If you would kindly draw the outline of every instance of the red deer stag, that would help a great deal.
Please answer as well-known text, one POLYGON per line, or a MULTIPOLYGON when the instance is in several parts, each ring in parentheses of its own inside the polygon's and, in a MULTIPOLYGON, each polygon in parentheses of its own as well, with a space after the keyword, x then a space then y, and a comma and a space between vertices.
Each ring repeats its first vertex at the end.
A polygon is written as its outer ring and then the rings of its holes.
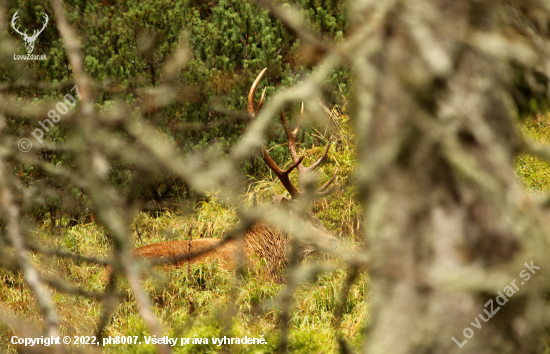
MULTIPOLYGON (((132 253, 136 256, 148 258, 166 258, 181 257, 190 253, 203 253, 188 260, 182 260, 172 263, 178 266, 184 266, 189 263, 194 264, 205 262, 210 262, 217 258, 225 269, 231 270, 235 268, 235 258, 239 241, 233 240, 223 243, 221 239, 205 238, 205 239, 170 241, 154 244, 133 249, 132 253)), ((281 270, 285 269, 287 265, 291 246, 291 239, 279 229, 265 222, 254 222, 244 235, 244 253, 245 261, 250 265, 250 260, 256 257, 265 262, 264 270, 268 277, 276 281, 281 281, 281 270)), ((299 188, 303 190, 304 175, 313 170, 325 159, 330 146, 329 142, 322 155, 314 164, 307 168, 302 165, 303 156, 299 158, 296 147, 296 139, 299 133, 300 125, 292 131, 289 129, 283 112, 281 112, 281 121, 288 139, 288 145, 293 162, 291 166, 285 170, 281 169, 268 154, 262 146, 262 158, 282 183, 293 199, 297 198, 302 192, 292 184, 288 175, 296 168, 299 173, 299 188)), ((314 214, 310 210, 304 219, 313 230, 318 244, 327 248, 334 248, 338 243, 335 237, 331 235, 314 214)), ((250 90, 248 98, 248 110, 252 117, 255 117, 263 102, 265 91, 255 111, 253 97, 260 80, 267 69, 264 69, 257 77, 250 90)), ((300 260, 316 251, 313 244, 301 243, 299 251, 300 260)), ((330 185, 334 181, 336 173, 332 178, 321 187, 316 193, 325 193, 330 185)), ((281 195, 272 197, 277 204, 289 202, 289 199, 281 195)))

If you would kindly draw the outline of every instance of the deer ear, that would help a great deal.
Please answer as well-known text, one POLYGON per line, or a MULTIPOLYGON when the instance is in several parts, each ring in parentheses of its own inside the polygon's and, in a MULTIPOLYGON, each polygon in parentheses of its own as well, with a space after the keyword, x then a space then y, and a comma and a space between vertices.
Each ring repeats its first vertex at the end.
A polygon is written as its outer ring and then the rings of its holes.
POLYGON ((275 204, 285 204, 290 203, 291 200, 286 197, 282 195, 276 195, 272 197, 275 204))

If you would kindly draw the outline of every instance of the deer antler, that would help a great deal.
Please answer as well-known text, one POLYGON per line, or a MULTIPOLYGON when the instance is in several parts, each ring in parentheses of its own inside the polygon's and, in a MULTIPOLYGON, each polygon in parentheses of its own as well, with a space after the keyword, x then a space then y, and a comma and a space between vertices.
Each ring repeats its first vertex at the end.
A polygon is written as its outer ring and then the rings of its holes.
POLYGON ((35 41, 40 33, 43 31, 48 23, 49 19, 48 14, 44 13, 45 22, 41 30, 34 30, 33 35, 29 37, 26 33, 27 29, 23 34, 19 29, 19 27, 16 27, 16 21, 19 17, 18 11, 16 11, 16 12, 12 18, 12 22, 11 23, 14 30, 16 32, 21 35, 23 39, 25 42, 25 47, 26 49, 28 54, 32 53, 34 46, 35 41))
MULTIPOLYGON (((298 156, 296 148, 296 139, 297 139, 303 118, 304 106, 302 102, 300 121, 293 131, 289 129, 284 112, 282 110, 280 117, 288 142, 289 151, 294 162, 298 161, 298 156)), ((330 148, 331 139, 330 138, 321 157, 309 167, 306 167, 301 164, 297 166, 299 172, 298 181, 300 190, 304 189, 303 181, 306 180, 304 176, 318 167, 326 157, 330 148)), ((331 178, 322 186, 315 193, 324 193, 336 178, 338 169, 331 178)))
MULTIPOLYGON (((292 184, 289 178, 289 175, 292 171, 295 168, 302 162, 303 156, 295 161, 290 167, 283 171, 274 161, 269 155, 262 145, 262 157, 268 166, 275 174, 279 179, 285 188, 290 194, 293 197, 297 196, 299 193, 298 189, 292 184)), ((261 107, 263 103, 265 95, 265 88, 262 94, 260 101, 256 110, 254 108, 254 95, 257 88, 259 82, 264 74, 268 70, 265 68, 258 76, 251 87, 248 98, 248 110, 252 117, 255 117, 257 113, 261 107)))
MULTIPOLYGON (((293 198, 298 196, 304 188, 303 184, 304 176, 318 167, 325 158, 330 148, 330 139, 321 157, 314 163, 310 166, 306 167, 301 164, 304 158, 304 154, 299 158, 296 148, 296 142, 302 122, 304 107, 302 102, 300 121, 296 128, 292 132, 289 128, 283 111, 281 111, 281 121, 288 141, 288 145, 293 163, 289 168, 283 171, 273 160, 262 145, 262 157, 266 163, 281 181, 283 185, 293 198), (292 184, 289 178, 289 175, 295 167, 299 172, 298 180, 299 190, 292 184)), ((263 103, 265 95, 265 88, 262 94, 261 99, 255 111, 254 108, 254 94, 260 81, 267 69, 266 67, 258 76, 252 85, 248 97, 248 110, 252 117, 255 117, 263 103)), ((328 181, 315 192, 317 194, 325 194, 328 188, 335 180, 338 169, 329 181, 328 181)))
POLYGON ((49 19, 48 15, 45 13, 44 12, 45 22, 41 30, 37 32, 37 30, 34 31, 32 37, 30 38, 35 39, 36 39, 40 33, 42 33, 48 23, 49 19))
POLYGON ((12 23, 11 21, 12 27, 13 29, 24 38, 27 38, 26 31, 23 33, 19 31, 19 27, 16 28, 16 20, 19 18, 18 9, 12 18, 12 23))

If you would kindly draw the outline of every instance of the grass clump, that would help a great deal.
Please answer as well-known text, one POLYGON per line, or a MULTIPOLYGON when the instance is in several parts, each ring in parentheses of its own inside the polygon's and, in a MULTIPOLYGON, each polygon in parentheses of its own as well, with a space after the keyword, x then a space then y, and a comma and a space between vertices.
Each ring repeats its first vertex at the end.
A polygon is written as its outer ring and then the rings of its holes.
MULTIPOLYGON (((167 336, 181 338, 209 338, 209 344, 191 344, 176 348, 175 353, 233 352, 242 353, 270 353, 276 351, 281 309, 277 301, 284 285, 270 283, 253 274, 246 273, 242 281, 235 285, 233 274, 219 268, 215 262, 191 267, 167 270, 161 269, 151 270, 142 282, 152 301, 155 312, 164 327, 167 336), (264 335, 267 345, 213 345, 211 338, 241 338, 245 336, 257 338, 264 335)), ((298 287, 293 300, 289 344, 292 351, 298 353, 318 353, 336 350, 335 334, 341 333, 351 341, 357 334, 366 318, 367 275, 363 274, 353 287, 341 324, 335 324, 333 312, 338 303, 338 293, 345 278, 345 271, 338 270, 322 275, 316 282, 298 287)), ((149 335, 127 286, 124 281, 119 284, 120 291, 126 294, 119 303, 106 330, 106 336, 139 336, 142 340, 142 345, 128 344, 111 345, 105 348, 106 353, 155 353, 155 347, 144 344, 143 337, 149 335)), ((36 239, 43 244, 57 245, 63 249, 90 256, 106 256, 110 251, 110 243, 105 241, 105 233, 100 226, 93 222, 64 229, 57 234, 51 234, 44 230, 38 230, 35 235, 36 239)), ((63 335, 76 336, 89 336, 95 334, 95 325, 102 312, 102 307, 99 301, 67 294, 51 289, 63 323, 62 329, 63 335)), ((55 257, 36 256, 33 260, 43 274, 65 279, 74 285, 90 291, 102 291, 106 285, 102 278, 104 268, 55 257)), ((41 323, 33 298, 19 273, 1 269, 0 274, 0 300, 4 306, 18 316, 37 326, 41 323)), ((166 238, 166 230, 179 230, 188 218, 169 211, 154 218, 144 213, 137 214, 133 226, 142 225, 142 237, 146 243, 161 241, 166 238)), ((15 349, 6 339, 12 336, 8 328, 1 328, 0 333, 0 345, 5 353, 16 353, 15 349)), ((219 224, 232 224, 234 214, 233 210, 224 208, 219 224)), ((214 220, 203 214, 201 218, 195 218, 197 229, 214 220)), ((203 204, 196 212, 200 214, 209 209, 203 204)), ((212 199, 209 203, 218 203, 212 199)))
MULTIPOLYGON (((146 270, 142 283, 153 304, 153 308, 168 337, 191 339, 188 345, 174 347, 174 353, 236 352, 241 353, 272 353, 277 351, 282 310, 280 301, 285 285, 272 283, 260 272, 245 273, 243 279, 236 282, 233 274, 220 268, 216 262, 175 269, 162 268, 146 270), (224 338, 263 337, 268 344, 243 345, 213 344, 212 338, 224 338), (193 343, 192 338, 208 338, 208 343, 193 343)), ((314 353, 335 352, 338 346, 336 338, 341 337, 351 343, 361 343, 357 339, 368 318, 368 274, 362 272, 355 282, 345 304, 340 303, 341 289, 347 277, 345 264, 331 257, 311 257, 306 263, 320 261, 330 263, 335 270, 323 273, 314 280, 300 285, 294 290, 291 305, 289 336, 289 350, 294 353, 314 353), (342 307, 341 317, 337 320, 335 312, 342 307)), ((327 159, 318 169, 321 183, 326 181, 338 170, 338 176, 332 196, 316 202, 312 210, 327 227, 346 244, 352 246, 360 240, 361 227, 361 213, 353 185, 355 154, 353 139, 348 118, 343 110, 337 107, 331 111, 327 109, 332 123, 336 128, 327 159)), ((170 210, 136 214, 130 227, 131 240, 136 247, 163 241, 202 238, 221 238, 239 222, 236 207, 223 205, 212 192, 193 205, 187 205, 187 213, 170 210)), ((90 217, 91 222, 71 226, 67 223, 58 223, 54 228, 46 222, 29 235, 38 243, 46 247, 57 248, 77 254, 101 258, 110 256, 113 246, 105 229, 90 217)), ((103 349, 108 353, 155 353, 154 345, 146 345, 143 338, 150 335, 140 315, 126 280, 121 280, 116 287, 123 295, 115 309, 107 326, 105 336, 138 336, 142 343, 110 345, 103 349)), ((89 292, 105 291, 106 284, 104 267, 53 256, 33 255, 33 262, 45 277, 60 279, 89 292)), ((70 336, 93 336, 97 330, 96 325, 104 310, 101 301, 68 294, 50 288, 62 320, 62 334, 70 336)), ((7 310, 39 327, 41 320, 33 298, 19 272, 0 268, 0 301, 7 310)), ((275 178, 266 178, 267 182, 254 182, 242 199, 246 207, 253 207, 254 203, 268 203, 273 195, 286 192, 275 178)), ((16 349, 8 341, 12 334, 9 328, 0 328, 0 347, 3 353, 16 353, 16 349)), ((308 166, 319 158, 325 148, 322 144, 300 152, 305 153, 304 165, 308 166)), ((317 140, 328 142, 327 133, 317 131, 317 140)))
MULTIPOLYGON (((220 268, 216 263, 173 269, 152 269, 147 271, 142 283, 152 302, 154 311, 169 338, 189 338, 189 345, 173 347, 175 353, 272 353, 278 350, 282 308, 279 301, 286 285, 270 283, 259 273, 245 273, 243 279, 236 282, 233 274, 220 268), (267 345, 214 344, 212 338, 264 337, 267 345), (208 339, 208 343, 193 343, 192 338, 208 339)), ((359 351, 369 316, 369 278, 366 272, 360 273, 350 289, 346 302, 342 303, 341 291, 348 277, 346 265, 330 257, 312 257, 305 262, 321 261, 330 263, 334 270, 320 274, 315 280, 299 285, 293 292, 290 315, 289 350, 293 353, 325 353, 338 351, 338 338, 343 338, 353 351, 359 351)), ((361 241, 362 224, 361 211, 353 184, 355 153, 347 117, 337 108, 330 112, 332 121, 339 127, 327 160, 320 168, 320 180, 325 181, 338 169, 336 188, 332 196, 316 202, 312 209, 325 225, 349 246, 356 247, 361 241)), ((197 203, 185 214, 172 210, 153 213, 138 212, 129 228, 135 246, 170 240, 206 237, 221 238, 239 222, 236 207, 223 205, 213 193, 197 203)), ((79 254, 106 258, 113 247, 104 228, 93 221, 73 226, 61 223, 55 229, 44 224, 31 235, 35 242, 79 254)), ((106 329, 106 336, 138 336, 142 344, 123 344, 107 346, 104 350, 108 353, 156 353, 156 347, 145 344, 144 337, 150 335, 147 327, 141 318, 126 282, 122 281, 117 286, 124 295, 117 306, 106 329)), ((94 334, 103 309, 99 301, 60 292, 52 288, 55 303, 62 319, 62 335, 89 336, 94 334)), ((45 277, 62 279, 87 291, 104 291, 104 267, 52 256, 33 255, 32 260, 45 277)), ((0 301, 3 307, 38 328, 42 321, 33 298, 19 272, 0 268, 0 301)), ((550 183, 550 165, 526 154, 516 157, 516 173, 528 191, 534 193, 546 191, 550 183)), ((276 180, 253 183, 243 198, 244 204, 251 208, 254 202, 265 203, 275 194, 282 194, 284 190, 276 180)), ((550 115, 540 115, 521 124, 521 132, 541 143, 550 142, 550 115)), ((13 333, 7 326, 0 329, 0 348, 3 353, 15 354, 17 349, 8 342, 13 333)), ((305 152, 307 165, 315 161, 324 149, 319 146, 305 152)), ((5 253, 10 255, 10 248, 5 246, 5 253)))
MULTIPOLYGON (((534 156, 526 154, 521 154, 516 157, 515 164, 517 176, 527 192, 531 194, 537 194, 547 192, 550 186, 550 164, 546 161, 534 156)), ((522 133, 527 137, 541 144, 550 144, 550 113, 544 114, 537 114, 534 118, 524 120, 520 126, 522 133)))

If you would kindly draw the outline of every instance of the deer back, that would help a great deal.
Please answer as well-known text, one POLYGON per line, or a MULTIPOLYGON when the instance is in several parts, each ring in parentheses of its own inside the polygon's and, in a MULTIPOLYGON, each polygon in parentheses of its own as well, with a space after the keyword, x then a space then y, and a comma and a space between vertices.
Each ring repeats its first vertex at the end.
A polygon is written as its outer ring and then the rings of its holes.
MULTIPOLYGON (((253 224, 244 236, 244 252, 246 264, 251 265, 257 260, 261 263, 270 277, 276 280, 280 280, 281 270, 287 267, 292 242, 291 238, 279 229, 265 222, 261 221, 253 224)), ((261 151, 261 157, 278 178, 290 195, 291 199, 278 195, 273 198, 276 204, 283 204, 287 206, 294 200, 303 197, 304 182, 305 176, 314 171, 326 157, 330 147, 330 141, 319 159, 309 167, 304 167, 302 163, 304 156, 299 157, 297 140, 301 123, 292 131, 288 127, 284 113, 281 112, 280 118, 288 140, 288 146, 293 163, 284 171, 278 166, 262 146, 261 151), (289 175, 294 169, 298 169, 298 188, 291 182, 289 175)), ((190 241, 169 241, 141 247, 133 250, 134 255, 149 258, 165 258, 186 255, 208 249, 219 244, 220 239, 199 239, 190 241)), ((299 242, 299 257, 302 259, 315 252, 318 247, 329 249, 337 246, 338 241, 322 224, 320 220, 310 211, 297 216, 288 208, 290 222, 297 217, 302 217, 305 225, 311 229, 314 239, 309 242, 299 242)), ((198 256, 194 256, 189 260, 183 260, 175 263, 176 266, 181 266, 189 263, 193 264, 212 261, 217 257, 224 268, 232 270, 235 266, 235 257, 238 245, 236 240, 232 240, 215 249, 198 256)), ((267 69, 263 69, 252 85, 248 98, 248 109, 250 116, 254 118, 263 104, 265 89, 256 110, 253 99, 257 86, 267 69)), ((326 195, 329 186, 336 178, 337 170, 333 177, 312 194, 318 197, 326 195)))
POLYGON ((207 263, 213 261, 217 258, 223 268, 230 270, 235 267, 234 256, 236 249, 236 242, 232 240, 223 244, 221 239, 206 238, 204 239, 189 240, 167 241, 132 249, 132 254, 137 257, 148 258, 170 258, 184 256, 193 253, 208 251, 199 255, 194 256, 188 260, 179 260, 170 264, 176 266, 182 266, 189 263, 194 264, 207 263))

